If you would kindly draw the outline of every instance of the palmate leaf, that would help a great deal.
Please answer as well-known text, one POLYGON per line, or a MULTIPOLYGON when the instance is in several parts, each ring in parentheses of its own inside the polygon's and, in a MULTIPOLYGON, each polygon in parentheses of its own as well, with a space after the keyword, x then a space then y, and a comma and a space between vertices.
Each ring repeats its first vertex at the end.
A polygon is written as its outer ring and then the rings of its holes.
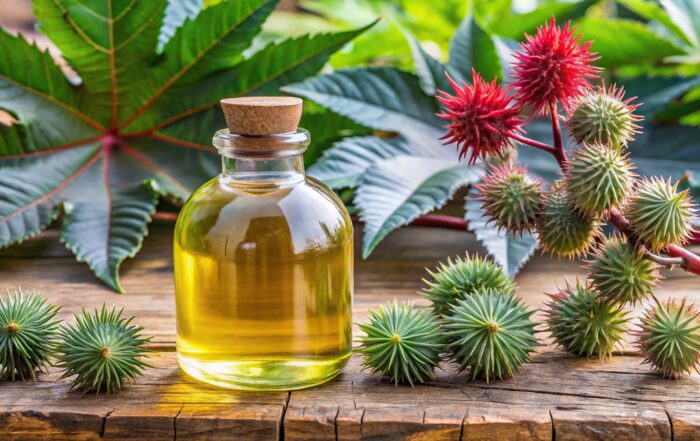
POLYGON ((362 177, 354 202, 361 211, 360 217, 365 223, 365 233, 363 243, 363 257, 367 258, 377 244, 393 230, 409 223, 424 214, 442 206, 450 199, 458 188, 477 182, 483 174, 483 168, 479 166, 466 167, 455 159, 450 160, 403 156, 399 156, 392 159, 382 161, 370 167, 362 177))
POLYGON ((64 209, 62 240, 79 260, 87 262, 101 280, 120 292, 118 273, 121 262, 138 251, 161 194, 182 201, 205 180, 219 173, 218 157, 209 145, 212 133, 225 125, 217 107, 221 97, 255 94, 276 94, 280 85, 301 80, 318 72, 333 53, 365 29, 281 41, 253 53, 248 59, 245 55, 277 1, 271 0, 228 0, 202 10, 202 2, 194 0, 35 0, 35 13, 42 31, 56 44, 68 63, 79 75, 79 82, 69 82, 49 55, 20 38, 0 30, 0 106, 18 121, 13 126, 0 126, 0 247, 17 243, 40 232, 64 209))

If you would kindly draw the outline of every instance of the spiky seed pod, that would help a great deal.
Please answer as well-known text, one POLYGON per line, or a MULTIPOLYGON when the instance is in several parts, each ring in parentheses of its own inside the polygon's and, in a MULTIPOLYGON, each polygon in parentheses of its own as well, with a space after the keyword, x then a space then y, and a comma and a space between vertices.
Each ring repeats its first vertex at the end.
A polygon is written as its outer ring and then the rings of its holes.
POLYGON ((482 289, 467 298, 458 300, 452 308, 452 313, 445 318, 444 328, 447 336, 450 340, 451 356, 460 366, 460 371, 469 368, 472 380, 481 375, 488 381, 494 378, 513 377, 520 366, 529 360, 537 342, 534 328, 537 324, 530 320, 532 312, 511 292, 482 289))
POLYGON ((369 311, 369 323, 357 324, 366 335, 360 339, 359 352, 364 355, 363 368, 390 378, 396 383, 407 383, 412 385, 417 382, 423 382, 432 376, 435 368, 439 365, 445 342, 437 318, 425 310, 415 309, 412 303, 400 303, 394 302, 369 311))
POLYGON ((661 250, 672 244, 681 244, 687 241, 692 235, 695 210, 687 189, 680 192, 677 189, 679 183, 671 184, 670 180, 666 181, 660 178, 646 178, 641 181, 632 195, 625 211, 630 224, 630 228, 639 239, 653 251, 661 250))
POLYGON ((573 286, 568 283, 565 289, 560 290, 556 293, 547 295, 551 298, 546 304, 546 321, 548 330, 552 335, 556 343, 570 353, 588 357, 595 355, 604 358, 611 355, 621 339, 628 321, 626 312, 620 306, 607 302, 600 298, 590 285, 586 285, 577 279, 573 286))
POLYGON ((508 89, 497 85, 495 79, 490 83, 485 82, 479 74, 472 70, 472 84, 468 85, 463 80, 461 86, 447 76, 449 82, 454 91, 455 95, 439 90, 437 98, 443 106, 442 112, 436 116, 448 121, 448 133, 442 137, 446 144, 456 143, 460 159, 467 157, 470 163, 474 163, 479 158, 483 159, 489 156, 503 156, 512 146, 511 136, 523 131, 524 120, 519 113, 519 107, 512 105, 513 98, 508 89))
POLYGON ((634 137, 640 128, 637 123, 643 118, 633 113, 639 105, 630 103, 636 98, 624 99, 624 88, 617 89, 615 85, 611 85, 607 90, 604 84, 594 91, 589 91, 578 99, 567 123, 569 133, 578 143, 593 144, 602 144, 612 146, 626 146, 634 137))
POLYGON ((700 322, 699 313, 692 304, 687 304, 684 298, 679 304, 672 300, 668 300, 665 304, 660 304, 647 310, 641 321, 641 328, 635 332, 638 339, 637 344, 646 362, 661 371, 665 377, 677 379, 694 370, 700 373, 700 322))
POLYGON ((61 331, 62 342, 59 346, 57 357, 58 361, 57 366, 64 371, 62 378, 76 376, 71 387, 86 392, 90 391, 111 393, 119 391, 126 383, 131 382, 141 375, 144 368, 151 366, 144 361, 148 351, 144 346, 153 337, 143 337, 141 333, 143 327, 130 325, 133 317, 127 319, 122 317, 122 310, 118 310, 114 307, 109 311, 104 303, 100 311, 96 309, 93 314, 84 309, 81 314, 75 315, 75 325, 63 327, 61 331))
POLYGON ((605 301, 621 305, 630 304, 634 305, 652 293, 660 277, 656 264, 645 258, 643 252, 638 248, 630 244, 627 240, 616 235, 605 240, 595 251, 593 259, 589 262, 590 276, 591 282, 600 295, 605 301))
POLYGON ((600 226, 596 218, 580 211, 571 205, 567 200, 566 194, 561 187, 561 183, 555 183, 552 189, 545 194, 537 219, 536 225, 539 241, 543 250, 557 256, 571 258, 583 255, 586 253, 593 241, 595 236, 599 234, 600 226))
POLYGON ((588 79, 597 76, 598 69, 591 64, 598 59, 595 53, 590 52, 591 42, 579 43, 580 35, 574 35, 575 29, 568 23, 561 27, 557 27, 553 16, 551 22, 538 28, 535 36, 526 35, 526 42, 521 44, 521 51, 514 52, 517 61, 514 67, 516 80, 514 86, 518 93, 518 99, 523 104, 533 105, 533 112, 548 113, 550 106, 554 107, 559 101, 568 113, 574 101, 586 92, 590 86, 588 79))
POLYGON ((466 298, 474 292, 480 289, 489 288, 500 291, 510 292, 515 290, 515 284, 503 271, 502 267, 489 259, 477 255, 471 256, 467 253, 464 258, 457 257, 454 261, 449 257, 446 262, 440 262, 437 268, 433 271, 426 269, 430 276, 431 281, 423 278, 423 282, 427 285, 422 292, 423 296, 431 302, 433 311, 438 317, 450 313, 450 305, 454 304, 457 300, 466 298))
POLYGON ((632 172, 633 167, 622 150, 599 145, 585 145, 575 150, 571 158, 566 172, 565 183, 567 199, 574 206, 580 210, 593 216, 599 216, 607 209, 621 205, 629 190, 634 176, 632 172))
POLYGON ((37 371, 45 371, 50 356, 54 353, 59 322, 53 319, 60 308, 46 303, 46 299, 36 292, 32 291, 26 294, 19 289, 8 293, 5 299, 0 298, 0 379, 36 379, 37 371))
POLYGON ((482 184, 476 186, 480 193, 479 198, 482 202, 482 206, 488 217, 492 219, 499 229, 504 229, 513 234, 522 235, 523 231, 530 231, 534 229, 535 218, 543 197, 542 184, 540 180, 530 177, 523 168, 507 165, 491 166, 488 173, 483 179, 482 184))

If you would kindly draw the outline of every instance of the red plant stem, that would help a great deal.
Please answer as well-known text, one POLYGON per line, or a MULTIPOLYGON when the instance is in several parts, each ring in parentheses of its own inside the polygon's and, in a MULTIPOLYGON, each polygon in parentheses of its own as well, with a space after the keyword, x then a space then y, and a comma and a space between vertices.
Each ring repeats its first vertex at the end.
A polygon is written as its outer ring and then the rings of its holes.
POLYGON ((553 147, 547 144, 529 138, 519 135, 515 134, 510 137, 524 144, 537 148, 553 155, 556 155, 556 149, 553 147))
POLYGON ((408 225, 412 226, 435 227, 466 231, 468 230, 468 225, 465 219, 453 216, 436 214, 427 214, 418 218, 408 225))
POLYGON ((551 117, 553 138, 554 144, 554 150, 552 153, 556 159, 562 170, 566 170, 567 157, 564 149, 556 104, 550 104, 549 108, 551 117))

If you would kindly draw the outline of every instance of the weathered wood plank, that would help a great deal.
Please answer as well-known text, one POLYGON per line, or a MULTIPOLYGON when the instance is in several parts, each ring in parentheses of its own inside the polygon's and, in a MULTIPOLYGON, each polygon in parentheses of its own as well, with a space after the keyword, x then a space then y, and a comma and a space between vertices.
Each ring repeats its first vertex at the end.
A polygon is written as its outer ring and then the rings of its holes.
MULTIPOLYGON (((665 381, 640 364, 629 343, 625 344, 626 356, 617 356, 605 363, 566 356, 550 346, 546 335, 532 362, 519 371, 518 378, 488 383, 468 381, 467 374, 456 374, 454 367, 446 363, 430 383, 413 387, 397 386, 360 371, 361 359, 355 356, 339 378, 315 389, 285 393, 257 393, 230 391, 202 384, 181 373, 176 364, 170 225, 154 227, 139 258, 125 264, 123 278, 127 294, 116 295, 98 283, 83 264, 78 264, 54 242, 55 232, 0 253, 0 289, 18 286, 40 289, 51 301, 63 306, 60 317, 70 321, 82 306, 97 307, 103 303, 120 305, 154 336, 152 368, 143 377, 120 393, 109 396, 86 395, 70 390, 70 380, 57 381, 59 374, 54 368, 36 382, 0 382, 0 439, 126 439, 246 439, 328 440, 393 439, 501 439, 505 440, 584 439, 670 439, 671 429, 676 440, 700 439, 700 375, 679 381, 665 381)), ((465 249, 482 251, 471 236, 460 232, 411 228, 394 233, 370 259, 357 264, 354 321, 364 321, 370 308, 394 298, 415 300, 420 306, 427 303, 416 295, 426 266, 432 267, 447 255, 463 254, 465 249)), ((551 291, 566 278, 584 274, 580 267, 538 256, 517 279, 520 296, 533 307, 541 307, 544 291, 551 291)), ((682 272, 674 271, 657 292, 657 297, 684 296, 700 303, 700 283, 682 272)))
POLYGON ((555 439, 575 441, 611 440, 622 441, 657 440, 672 440, 670 424, 666 413, 658 410, 620 409, 613 410, 609 409, 600 409, 596 410, 586 409, 555 409, 551 411, 555 439))

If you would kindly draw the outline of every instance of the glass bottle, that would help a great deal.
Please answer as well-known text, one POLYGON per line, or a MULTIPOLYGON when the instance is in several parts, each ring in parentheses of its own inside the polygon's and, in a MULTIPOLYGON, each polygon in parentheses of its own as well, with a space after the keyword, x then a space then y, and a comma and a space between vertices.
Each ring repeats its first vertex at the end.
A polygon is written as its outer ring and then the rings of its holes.
POLYGON ((317 180, 305 176, 302 155, 310 140, 308 132, 297 127, 301 115, 302 99, 288 97, 253 97, 221 100, 228 127, 215 133, 213 142, 222 157, 223 173, 197 189, 183 207, 176 223, 174 241, 174 265, 176 297, 178 362, 184 371, 202 381, 230 388, 265 390, 291 390, 320 384, 336 376, 347 362, 351 352, 353 269, 353 236, 351 220, 345 207, 333 192, 317 180))

